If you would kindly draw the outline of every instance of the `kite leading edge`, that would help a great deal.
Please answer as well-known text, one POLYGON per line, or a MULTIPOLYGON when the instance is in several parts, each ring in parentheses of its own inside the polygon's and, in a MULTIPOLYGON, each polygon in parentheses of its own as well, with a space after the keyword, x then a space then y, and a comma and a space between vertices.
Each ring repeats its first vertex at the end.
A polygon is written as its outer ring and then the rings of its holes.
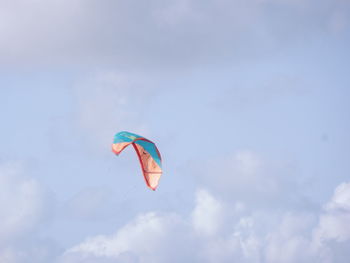
POLYGON ((139 135, 125 131, 123 131, 118 133, 114 136, 114 140, 112 146, 112 151, 118 156, 128 145, 132 144, 138 156, 142 170, 145 181, 148 187, 152 189, 152 190, 156 190, 162 173, 161 156, 155 144, 151 141, 139 135))

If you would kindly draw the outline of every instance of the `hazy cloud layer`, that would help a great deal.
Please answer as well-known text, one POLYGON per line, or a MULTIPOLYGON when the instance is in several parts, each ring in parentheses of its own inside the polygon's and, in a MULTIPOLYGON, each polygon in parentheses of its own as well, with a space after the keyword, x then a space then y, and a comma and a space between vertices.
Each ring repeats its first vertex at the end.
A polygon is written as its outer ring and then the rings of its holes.
POLYGON ((1 65, 32 64, 45 65, 49 64, 80 65, 116 65, 120 67, 158 67, 203 65, 209 63, 230 64, 244 56, 248 57, 263 56, 277 48, 311 40, 316 35, 338 33, 343 34, 349 27, 349 3, 345 1, 280 1, 270 0, 200 1, 196 0, 166 1, 153 0, 145 2, 135 1, 84 1, 80 0, 68 1, 21 1, 11 1, 1 0, 0 5, 0 35, 2 40, 0 46, 1 65))

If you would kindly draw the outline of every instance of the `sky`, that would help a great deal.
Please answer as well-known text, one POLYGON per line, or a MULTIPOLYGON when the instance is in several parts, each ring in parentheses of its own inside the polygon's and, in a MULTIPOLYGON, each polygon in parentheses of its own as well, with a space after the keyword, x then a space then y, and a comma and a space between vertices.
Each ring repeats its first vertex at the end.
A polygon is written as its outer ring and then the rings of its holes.
POLYGON ((306 262, 347 263, 350 256, 350 104, 350 50, 350 2, 346 0, 156 0, 144 1, 98 0, 0 0, 0 263, 143 263, 174 262, 301 263, 306 262), (163 159, 163 173, 158 189, 152 192, 144 183, 136 154, 132 148, 126 148, 118 158, 110 151, 114 134, 124 130, 143 135, 157 144, 163 159))

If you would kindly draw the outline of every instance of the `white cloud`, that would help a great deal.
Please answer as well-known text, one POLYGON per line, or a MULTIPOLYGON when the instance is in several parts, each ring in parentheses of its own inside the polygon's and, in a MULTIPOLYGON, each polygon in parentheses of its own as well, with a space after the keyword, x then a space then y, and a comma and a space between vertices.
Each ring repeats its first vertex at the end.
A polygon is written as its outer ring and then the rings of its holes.
POLYGON ((336 188, 333 196, 330 202, 328 202, 325 206, 326 211, 336 211, 338 210, 346 212, 350 212, 350 183, 342 183, 336 188))
POLYGON ((51 195, 41 186, 37 180, 24 176, 20 164, 16 163, 11 163, 7 164, 1 164, 0 169, 0 262, 13 263, 47 262, 54 258, 59 252, 58 246, 54 241, 40 237, 38 233, 42 226, 46 226, 49 218, 51 218, 51 211, 53 203, 51 195))
POLYGON ((92 257, 96 257, 104 259, 108 257, 118 259, 129 257, 138 259, 137 262, 162 262, 167 259, 168 261, 173 262, 172 256, 177 255, 176 258, 181 258, 181 251, 189 240, 185 240, 185 243, 179 242, 179 237, 186 237, 186 226, 178 216, 170 214, 164 215, 151 212, 141 215, 131 222, 119 230, 116 234, 108 236, 103 235, 89 238, 84 242, 68 250, 63 258, 64 262, 73 257, 84 259, 92 257))
POLYGON ((0 170, 0 217, 1 221, 0 228, 0 244, 6 242, 19 238, 31 231, 40 223, 46 211, 45 193, 37 181, 31 178, 27 178, 20 176, 18 171, 19 169, 18 164, 11 164, 7 165, 1 165, 0 170))
POLYGON ((132 262, 168 262, 230 262, 233 257, 241 259, 241 262, 258 262, 260 251, 261 241, 254 233, 254 226, 252 218, 242 218, 236 222, 228 222, 232 225, 223 231, 218 231, 231 216, 231 211, 225 209, 225 205, 205 190, 197 190, 196 205, 188 218, 183 218, 175 214, 163 214, 152 212, 141 215, 120 229, 113 235, 103 235, 92 237, 68 250, 61 259, 62 262, 88 262, 93 259, 97 262, 104 262, 109 259, 113 259, 117 262, 122 262, 121 257, 125 257, 132 262))
POLYGON ((271 232, 267 234, 266 241, 266 245, 264 253, 267 261, 272 263, 277 262, 313 262, 317 256, 312 250, 311 237, 311 231, 315 224, 316 219, 314 215, 306 213, 293 213, 287 212, 281 219, 281 220, 274 230, 270 230, 271 232))
POLYGON ((319 227, 315 230, 315 239, 321 244, 328 241, 333 240, 340 242, 350 241, 350 229, 349 225, 350 219, 350 183, 343 183, 337 187, 331 200, 325 205, 325 209, 324 213, 320 217, 319 227))
MULTIPOLYGON (((323 221, 324 214, 311 213, 285 210, 282 214, 271 213, 267 210, 262 213, 251 212, 247 215, 239 214, 239 210, 235 210, 236 217, 232 217, 232 211, 229 206, 220 201, 207 191, 203 189, 197 191, 196 204, 190 216, 186 218, 175 214, 163 214, 152 212, 141 215, 120 229, 113 235, 103 235, 92 237, 66 251, 65 255, 61 258, 61 262, 108 262, 113 259, 117 262, 162 262, 166 260, 170 262, 230 262, 234 260, 238 262, 255 263, 263 262, 272 263, 318 262, 327 263, 344 261, 348 252, 341 247, 347 239, 337 239, 338 244, 329 244, 324 242, 326 237, 329 240, 334 238, 333 234, 322 232, 322 244, 316 242, 315 237, 321 237, 314 234, 325 228, 323 221), (224 222, 224 231, 218 231, 224 222), (337 256, 338 251, 343 253, 341 257, 337 256), (319 216, 320 222, 316 222, 319 216)), ((330 203, 340 199, 342 195, 347 195, 348 183, 338 187, 330 203)), ((343 228, 346 232, 346 221, 341 221, 343 228)), ((338 220, 343 220, 336 215, 332 215, 338 220)))
POLYGON ((207 235, 212 235, 217 233, 219 227, 223 225, 224 206, 218 201, 210 195, 207 191, 203 190, 199 190, 197 193, 196 202, 196 206, 192 214, 192 218, 193 224, 195 231, 200 234, 207 235))

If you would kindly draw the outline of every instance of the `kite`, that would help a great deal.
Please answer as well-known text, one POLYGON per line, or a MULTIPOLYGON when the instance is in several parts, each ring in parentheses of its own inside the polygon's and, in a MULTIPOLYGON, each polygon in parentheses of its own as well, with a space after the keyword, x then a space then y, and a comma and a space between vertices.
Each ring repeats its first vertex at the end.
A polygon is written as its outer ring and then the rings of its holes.
POLYGON ((139 135, 125 131, 123 131, 118 133, 114 136, 114 140, 112 146, 112 151, 118 156, 127 146, 131 144, 134 148, 138 156, 141 166, 144 178, 147 186, 153 190, 156 190, 162 173, 161 156, 155 144, 151 141, 139 135))

